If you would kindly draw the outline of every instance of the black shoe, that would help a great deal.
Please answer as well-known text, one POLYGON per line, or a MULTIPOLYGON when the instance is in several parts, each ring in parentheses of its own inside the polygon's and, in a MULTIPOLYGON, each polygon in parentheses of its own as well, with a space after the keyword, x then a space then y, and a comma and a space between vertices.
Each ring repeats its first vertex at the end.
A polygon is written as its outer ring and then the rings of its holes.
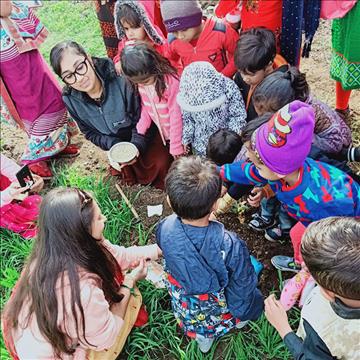
POLYGON ((253 219, 249 222, 248 226, 253 229, 257 231, 262 231, 272 227, 276 224, 276 221, 273 219, 267 219, 267 218, 260 215, 260 214, 257 213, 253 215, 253 219))

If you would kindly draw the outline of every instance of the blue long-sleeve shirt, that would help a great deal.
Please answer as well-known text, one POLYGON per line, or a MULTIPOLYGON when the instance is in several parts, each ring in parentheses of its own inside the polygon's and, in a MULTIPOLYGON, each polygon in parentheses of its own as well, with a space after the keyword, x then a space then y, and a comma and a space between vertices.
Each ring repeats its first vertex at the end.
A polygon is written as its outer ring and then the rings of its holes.
POLYGON ((291 186, 287 186, 283 180, 271 181, 262 178, 259 173, 254 164, 242 161, 236 163, 224 165, 219 170, 221 177, 226 180, 241 184, 261 186, 268 183, 285 209, 286 209, 289 215, 306 226, 314 221, 331 216, 343 216, 356 217, 360 216, 360 186, 347 174, 333 166, 307 158, 300 170, 300 174, 299 179, 295 185, 291 186))

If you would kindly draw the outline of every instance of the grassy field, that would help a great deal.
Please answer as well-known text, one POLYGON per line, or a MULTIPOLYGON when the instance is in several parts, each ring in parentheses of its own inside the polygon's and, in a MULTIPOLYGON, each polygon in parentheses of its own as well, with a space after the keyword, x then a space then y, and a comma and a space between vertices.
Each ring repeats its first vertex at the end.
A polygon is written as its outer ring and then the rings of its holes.
MULTIPOLYGON (((189 342, 178 330, 170 306, 169 298, 165 290, 155 288, 150 284, 144 281, 139 285, 150 316, 148 325, 133 330, 127 342, 122 358, 133 359, 233 359, 245 360, 250 359, 289 359, 289 354, 285 349, 280 338, 264 317, 250 325, 242 331, 233 332, 224 337, 214 346, 209 354, 203 356, 194 342, 189 342)), ((69 168, 58 169, 52 187, 61 186, 76 186, 85 190, 90 190, 96 198, 104 214, 108 219, 105 230, 105 237, 114 243, 126 246, 133 244, 143 245, 147 243, 150 232, 140 224, 134 224, 131 212, 124 203, 119 200, 113 186, 101 177, 79 175, 76 168, 69 168)), ((1 308, 5 304, 15 283, 18 278, 25 260, 31 250, 32 242, 23 239, 19 236, 10 232, 2 230, 2 241, 0 254, 1 258, 1 308)), ((4 345, 1 342, 1 360, 8 358, 4 345)), ((293 317, 297 319, 297 311, 293 317)))
MULTIPOLYGON (((198 350, 196 344, 183 337, 177 328, 170 306, 169 298, 165 290, 158 290, 148 283, 142 282, 140 286, 144 301, 150 314, 148 325, 140 329, 133 329, 122 355, 123 359, 227 359, 249 360, 280 359, 289 359, 290 357, 277 333, 267 322, 264 317, 246 327, 244 330, 230 333, 213 346, 210 353, 205 356, 198 350)), ((146 229, 141 225, 133 223, 131 213, 124 203, 119 200, 112 185, 99 175, 87 176, 80 174, 76 167, 57 169, 54 183, 50 186, 76 186, 93 192, 103 212, 108 219, 105 230, 105 236, 114 243, 120 243, 126 246, 132 244, 145 245, 148 241, 149 235, 152 229, 146 229)), ((90 1, 46 1, 44 6, 38 10, 38 15, 47 27, 51 34, 41 49, 47 61, 50 50, 57 42, 68 39, 79 41, 92 55, 104 56, 105 52, 93 5, 90 1)), ((0 304, 2 309, 7 300, 14 285, 19 276, 25 260, 31 249, 32 243, 10 232, 1 230, 1 292, 0 304)), ((6 351, 1 337, 0 359, 4 360, 9 358, 6 351)), ((298 312, 294 311, 292 315, 293 319, 298 319, 298 312)))

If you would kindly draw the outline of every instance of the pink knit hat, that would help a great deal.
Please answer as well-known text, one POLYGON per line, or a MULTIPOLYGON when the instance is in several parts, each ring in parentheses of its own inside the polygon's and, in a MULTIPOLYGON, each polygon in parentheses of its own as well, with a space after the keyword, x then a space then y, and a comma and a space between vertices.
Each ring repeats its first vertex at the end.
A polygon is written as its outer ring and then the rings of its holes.
POLYGON ((315 116, 313 108, 309 105, 297 100, 291 103, 286 105, 272 116, 270 120, 264 124, 256 131, 255 140, 255 148, 264 164, 272 171, 281 175, 287 175, 300 168, 310 151, 313 138, 315 122, 315 116))

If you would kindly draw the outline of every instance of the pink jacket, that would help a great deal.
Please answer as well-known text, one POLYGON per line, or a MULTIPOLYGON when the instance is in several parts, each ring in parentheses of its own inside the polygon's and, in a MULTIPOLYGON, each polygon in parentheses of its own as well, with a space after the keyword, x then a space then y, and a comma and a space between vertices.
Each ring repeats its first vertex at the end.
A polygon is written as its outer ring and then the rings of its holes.
POLYGON ((167 87, 161 99, 158 98, 154 85, 138 85, 142 105, 141 116, 137 124, 137 130, 139 134, 145 134, 150 127, 152 122, 154 122, 158 128, 164 144, 165 146, 168 139, 170 142, 170 154, 174 156, 184 154, 184 149, 182 143, 182 131, 183 127, 181 111, 176 99, 179 89, 179 80, 172 76, 165 76, 167 87))
MULTIPOLYGON (((63 308, 62 301, 59 300, 58 325, 72 337, 74 344, 79 344, 74 354, 70 356, 64 354, 62 358, 65 360, 85 360, 87 350, 91 349, 99 351, 109 348, 113 345, 123 324, 123 319, 112 313, 95 276, 84 271, 80 271, 80 290, 81 302, 84 308, 86 339, 91 345, 87 344, 83 338, 77 338, 75 328, 75 322, 72 315, 70 301, 65 303, 63 308)), ((13 335, 14 342, 17 354, 20 359, 26 359, 47 360, 54 359, 52 348, 48 341, 41 335, 34 315, 30 320, 29 324, 24 330, 21 325, 25 323, 25 316, 28 310, 30 303, 25 303, 19 318, 19 327, 13 335)), ((135 246, 126 248, 111 244, 109 241, 105 240, 105 245, 118 261, 122 270, 126 270, 131 263, 143 257, 154 259, 158 258, 157 245, 152 245, 140 247, 135 246)), ((65 276, 65 285, 63 290, 66 299, 70 297, 70 286, 68 278, 65 276)), ((56 289, 59 299, 61 298, 61 290, 60 283, 56 289)))

